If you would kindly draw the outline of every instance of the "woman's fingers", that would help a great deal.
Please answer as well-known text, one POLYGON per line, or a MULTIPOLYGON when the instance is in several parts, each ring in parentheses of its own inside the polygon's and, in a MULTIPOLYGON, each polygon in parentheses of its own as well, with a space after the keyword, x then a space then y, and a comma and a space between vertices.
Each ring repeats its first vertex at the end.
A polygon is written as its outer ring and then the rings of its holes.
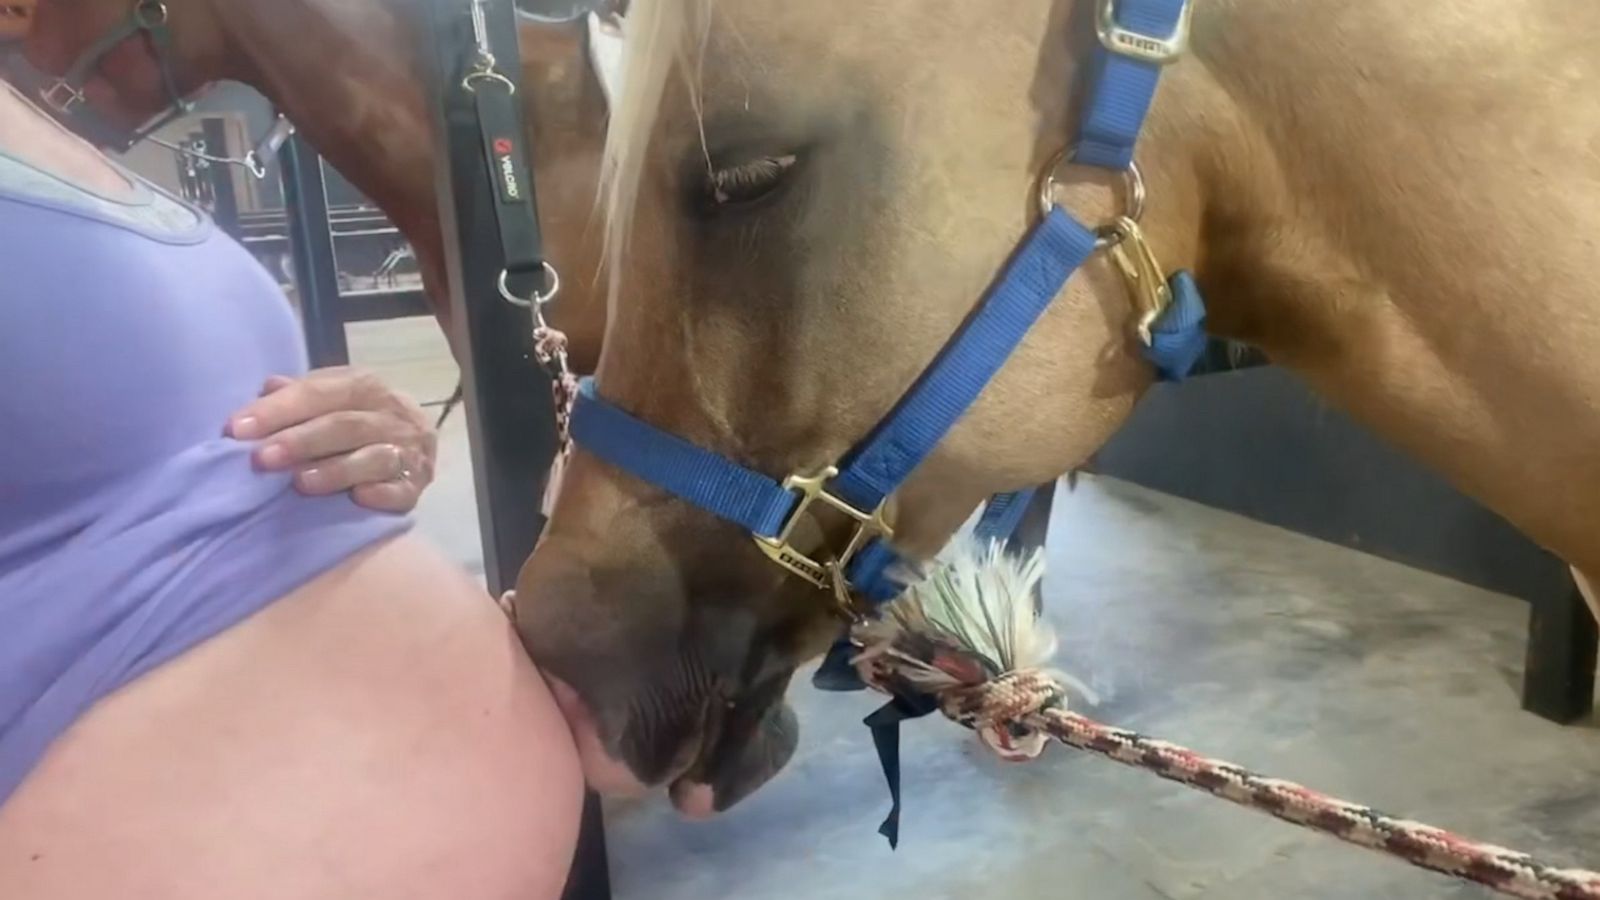
POLYGON ((357 485, 351 492, 352 497, 356 503, 368 508, 384 512, 405 514, 414 509, 420 496, 421 489, 409 482, 382 482, 357 485))
POLYGON ((281 375, 273 375, 268 378, 264 384, 260 396, 265 396, 275 392, 294 383, 296 379, 281 375))
POLYGON ((265 382, 260 397, 236 413, 229 421, 228 435, 240 440, 259 440, 283 430, 341 410, 381 409, 392 395, 375 375, 348 367, 332 367, 315 370, 303 378, 295 379, 274 376, 265 382))
POLYGON ((370 484, 402 483, 418 488, 425 484, 428 475, 413 456, 395 444, 378 443, 362 447, 353 452, 322 460, 297 472, 295 476, 296 485, 304 494, 323 495, 341 492, 370 484))
POLYGON ((321 496, 350 490, 358 503, 380 510, 409 511, 432 480, 438 438, 418 403, 390 389, 372 373, 348 366, 315 370, 299 380, 275 375, 264 383, 259 397, 229 420, 228 433, 237 440, 260 442, 253 456, 258 467, 271 471, 294 471, 299 491, 321 496))
POLYGON ((326 414, 308 422, 290 427, 276 434, 255 451, 257 464, 268 470, 283 470, 315 463, 374 445, 407 446, 420 442, 420 437, 408 423, 378 412, 344 410, 326 414))

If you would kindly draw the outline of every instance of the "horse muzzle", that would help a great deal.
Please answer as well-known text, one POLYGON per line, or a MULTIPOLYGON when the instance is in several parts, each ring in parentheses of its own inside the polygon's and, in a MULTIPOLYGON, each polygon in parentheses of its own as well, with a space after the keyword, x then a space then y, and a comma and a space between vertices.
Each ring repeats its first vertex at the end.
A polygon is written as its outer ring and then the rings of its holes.
MULTIPOLYGON (((590 528, 584 514, 610 492, 579 459, 569 475, 587 501, 575 516, 576 495, 566 488, 542 544, 524 567, 511 607, 522 644, 551 683, 573 733, 590 787, 607 796, 634 796, 664 786, 683 813, 698 819, 729 808, 774 776, 793 756, 798 728, 795 717, 782 700, 796 664, 773 647, 775 630, 734 594, 690 590, 677 576, 672 551, 652 540, 636 516, 599 515, 604 527, 590 528)), ((748 564, 770 579, 770 572, 753 553, 748 564)))

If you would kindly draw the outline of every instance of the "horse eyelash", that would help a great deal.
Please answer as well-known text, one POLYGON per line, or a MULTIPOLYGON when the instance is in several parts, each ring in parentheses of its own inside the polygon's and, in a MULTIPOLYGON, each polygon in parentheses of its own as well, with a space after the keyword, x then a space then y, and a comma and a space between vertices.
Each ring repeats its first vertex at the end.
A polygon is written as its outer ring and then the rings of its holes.
POLYGON ((710 174, 710 186, 713 202, 722 205, 757 198, 770 188, 798 162, 798 156, 791 154, 763 157, 733 166, 715 169, 710 174))

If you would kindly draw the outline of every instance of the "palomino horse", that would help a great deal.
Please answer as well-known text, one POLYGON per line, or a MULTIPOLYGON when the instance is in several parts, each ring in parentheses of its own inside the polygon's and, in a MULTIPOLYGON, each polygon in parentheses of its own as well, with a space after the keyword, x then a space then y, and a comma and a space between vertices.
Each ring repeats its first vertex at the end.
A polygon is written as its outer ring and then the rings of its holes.
MULTIPOLYGON (((32 14, 23 54, 34 69, 55 76, 64 74, 102 39, 137 17, 163 22, 171 41, 161 50, 138 34, 130 34, 101 57, 81 104, 111 130, 130 135, 186 97, 224 79, 251 85, 289 118, 317 149, 385 212, 414 247, 435 317, 450 334, 442 240, 436 207, 433 133, 422 80, 412 52, 416 40, 409 3, 373 0, 5 0, 19 18, 32 14)), ((547 252, 575 287, 598 273, 600 240, 592 215, 607 101, 589 59, 585 21, 556 21, 524 15, 518 32, 523 50, 524 112, 538 163, 535 184, 548 225, 547 252)), ((575 370, 593 371, 606 318, 604 302, 583 303, 584 291, 576 290, 549 310, 552 323, 568 333, 575 370)), ((586 0, 586 4, 560 3, 563 8, 608 9, 608 0, 586 0)), ((520 6, 538 11, 550 0, 521 0, 520 6)))
MULTIPOLYGON (((607 145, 612 254, 625 252, 597 376, 579 406, 579 446, 546 534, 519 581, 517 614, 526 646, 590 720, 584 739, 591 781, 606 788, 664 784, 690 814, 725 809, 779 770, 794 747, 796 721, 782 700, 794 671, 837 638, 840 557, 862 560, 867 539, 914 561, 935 553, 987 495, 1053 479, 1085 459, 1116 430, 1154 379, 1135 332, 1154 276, 1188 269, 1209 304, 1209 332, 1253 345, 1577 567, 1600 573, 1600 362, 1600 302, 1588 281, 1600 228, 1600 4, 1489 0, 1417 5, 1371 0, 1198 0, 1187 50, 1162 66, 1184 28, 1175 0, 719 0, 633 0, 623 85, 607 145), (987 327, 974 304, 1016 284, 1012 264, 1052 301, 1005 366, 877 514, 849 496, 863 494, 862 440, 883 451, 884 416, 916 404, 906 394, 966 323, 987 327), (1142 180, 1118 164, 1062 165, 1098 74, 1130 65, 1160 86, 1136 149, 1142 180), (1062 289, 1035 256, 1088 255, 1062 289), (1124 180, 1145 188, 1138 236, 1118 219, 1137 205, 1124 180), (1104 229, 1099 253, 1057 215, 1104 229)), ((873 459, 886 472, 906 467, 888 451, 873 459)))

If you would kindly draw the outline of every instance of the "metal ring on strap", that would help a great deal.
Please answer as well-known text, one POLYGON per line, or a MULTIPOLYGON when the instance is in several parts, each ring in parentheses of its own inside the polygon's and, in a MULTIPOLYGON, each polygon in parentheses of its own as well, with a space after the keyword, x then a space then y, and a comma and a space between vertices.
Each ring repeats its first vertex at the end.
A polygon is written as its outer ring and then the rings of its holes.
POLYGON ((140 0, 133 10, 132 16, 134 23, 143 29, 148 30, 165 25, 169 17, 169 11, 166 4, 163 0, 140 0))
MULTIPOLYGON (((1126 209, 1122 216, 1114 216, 1112 222, 1096 228, 1096 249, 1103 250, 1116 245, 1125 238, 1125 232, 1117 227, 1117 221, 1126 218, 1136 223, 1141 220, 1145 205, 1146 191, 1142 174, 1136 163, 1131 163, 1123 172, 1123 179, 1126 209)), ((1056 194, 1063 181, 1057 177, 1059 171, 1065 166, 1073 165, 1071 159, 1076 149, 1074 144, 1061 151, 1049 163, 1040 182, 1039 199, 1041 215, 1048 216, 1056 206, 1056 194)))
POLYGON ((559 293, 561 286, 559 272, 548 262, 541 262, 546 283, 546 289, 530 298, 518 297, 510 291, 508 284, 509 273, 503 269, 498 278, 497 287, 504 300, 522 308, 542 307, 551 302, 559 293))
POLYGON ((490 55, 481 61, 480 65, 466 75, 462 80, 462 87, 471 92, 476 92, 478 83, 484 81, 491 81, 500 83, 506 88, 509 94, 515 94, 517 88, 515 83, 496 69, 494 57, 490 55))

